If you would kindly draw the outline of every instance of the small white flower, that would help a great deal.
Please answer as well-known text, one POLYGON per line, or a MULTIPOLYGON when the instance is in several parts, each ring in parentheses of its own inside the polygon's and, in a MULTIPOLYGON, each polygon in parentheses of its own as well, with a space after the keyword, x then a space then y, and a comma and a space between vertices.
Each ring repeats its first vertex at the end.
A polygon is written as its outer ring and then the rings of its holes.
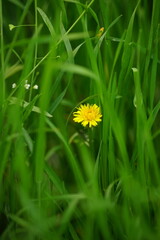
POLYGON ((27 83, 23 86, 28 90, 30 88, 30 84, 27 84, 27 83))
POLYGON ((38 85, 34 85, 33 88, 34 89, 38 90, 36 89, 38 89, 38 85))
POLYGON ((12 86, 13 89, 16 88, 17 84, 16 86, 16 83, 13 83, 12 86))

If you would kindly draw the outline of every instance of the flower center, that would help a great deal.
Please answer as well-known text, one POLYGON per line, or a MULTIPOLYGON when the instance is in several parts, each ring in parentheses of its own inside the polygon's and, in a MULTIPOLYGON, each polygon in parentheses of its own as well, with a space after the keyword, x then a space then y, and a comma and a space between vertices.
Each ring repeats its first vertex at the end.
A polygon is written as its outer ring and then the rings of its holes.
POLYGON ((91 120, 95 119, 95 112, 91 111, 93 110, 88 110, 85 115, 86 120, 89 121, 93 121, 91 120))

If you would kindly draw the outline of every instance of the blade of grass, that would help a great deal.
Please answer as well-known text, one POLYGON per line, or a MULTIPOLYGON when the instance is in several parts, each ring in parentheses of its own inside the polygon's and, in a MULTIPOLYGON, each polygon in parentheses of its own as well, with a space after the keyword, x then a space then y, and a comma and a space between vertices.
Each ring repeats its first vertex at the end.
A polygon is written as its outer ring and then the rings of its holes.
POLYGON ((85 189, 85 185, 82 174, 79 167, 77 162, 70 148, 70 147, 67 142, 64 138, 61 132, 56 128, 52 122, 47 119, 46 118, 46 122, 52 130, 58 137, 61 140, 65 147, 67 155, 68 155, 68 160, 74 176, 78 187, 81 189, 85 189))

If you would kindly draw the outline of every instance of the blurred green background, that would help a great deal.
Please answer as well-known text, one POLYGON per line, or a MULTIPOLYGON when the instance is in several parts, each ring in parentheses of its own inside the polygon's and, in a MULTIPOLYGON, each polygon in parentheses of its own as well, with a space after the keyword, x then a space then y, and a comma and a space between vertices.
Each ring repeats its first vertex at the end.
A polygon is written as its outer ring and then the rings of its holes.
POLYGON ((1 83, 0 92, 0 230, 0 240, 16 240, 21 239, 36 240, 81 240, 103 239, 110 240, 158 240, 160 236, 160 180, 159 167, 160 151, 159 144, 160 138, 159 111, 160 107, 159 92, 160 61, 159 46, 160 0, 151 1, 143 0, 138 1, 116 0, 92 0, 88 1, 64 0, 55 1, 29 0, 25 1, 15 0, 0 1, 0 37, 1 41, 0 56, 1 60, 0 79, 1 83), (73 122, 73 113, 80 105, 86 103, 99 105, 103 116, 97 127, 89 128, 73 122), (105 28, 99 36, 98 32, 101 28, 105 28))

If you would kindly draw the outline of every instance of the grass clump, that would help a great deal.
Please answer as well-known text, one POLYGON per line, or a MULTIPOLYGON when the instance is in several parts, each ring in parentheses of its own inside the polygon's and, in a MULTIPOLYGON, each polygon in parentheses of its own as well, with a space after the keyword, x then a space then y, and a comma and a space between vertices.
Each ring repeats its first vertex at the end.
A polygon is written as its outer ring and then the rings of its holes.
POLYGON ((159 111, 160 107, 159 92, 159 40, 160 2, 156 0, 149 2, 145 0, 128 2, 124 0, 107 1, 103 0, 77 1, 66 0, 54 1, 28 0, 23 3, 19 0, 6 1, 5 4, 0 0, 0 16, 1 62, 0 77, 1 81, 0 96, 0 196, 0 236, 2 240, 35 239, 44 240, 59 239, 82 240, 102 239, 119 240, 123 239, 150 240, 160 238, 160 210, 159 201, 160 197, 159 150, 159 111))

